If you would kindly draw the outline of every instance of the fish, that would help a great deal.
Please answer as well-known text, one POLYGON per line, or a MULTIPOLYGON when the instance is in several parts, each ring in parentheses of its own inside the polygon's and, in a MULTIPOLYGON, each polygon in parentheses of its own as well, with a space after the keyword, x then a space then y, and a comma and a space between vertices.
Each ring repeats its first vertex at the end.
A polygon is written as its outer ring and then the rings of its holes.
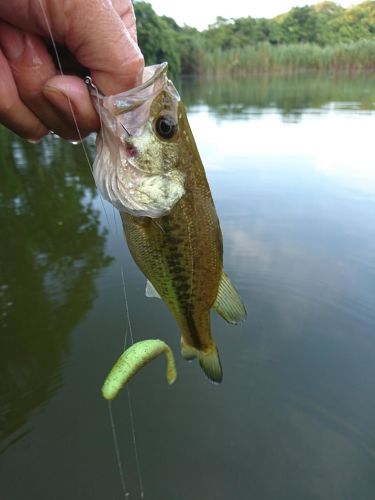
POLYGON ((94 101, 102 121, 102 127, 97 140, 97 153, 94 165, 94 176, 100 193, 119 210, 128 247, 135 262, 147 279, 146 296, 161 298, 174 317, 181 333, 181 355, 186 360, 196 359, 211 382, 220 383, 224 377, 218 350, 211 333, 210 312, 212 308, 229 323, 235 324, 245 319, 247 313, 240 296, 223 269, 223 240, 219 221, 203 165, 191 130, 183 103, 172 82, 167 78, 167 62, 145 68, 144 81, 139 87, 115 96, 102 96, 92 90, 94 101))

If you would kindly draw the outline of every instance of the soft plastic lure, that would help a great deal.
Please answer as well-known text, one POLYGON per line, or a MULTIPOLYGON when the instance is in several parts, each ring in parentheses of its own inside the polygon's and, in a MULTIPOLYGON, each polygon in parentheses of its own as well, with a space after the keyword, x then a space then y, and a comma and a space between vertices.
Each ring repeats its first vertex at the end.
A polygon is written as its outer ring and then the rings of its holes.
POLYGON ((174 356, 169 346, 164 342, 158 339, 147 339, 136 343, 130 346, 119 358, 111 370, 106 379, 102 388, 102 394, 105 399, 110 400, 114 399, 118 393, 135 374, 144 366, 164 352, 166 354, 167 364, 166 376, 168 384, 172 384, 175 380, 177 375, 176 370, 174 356))

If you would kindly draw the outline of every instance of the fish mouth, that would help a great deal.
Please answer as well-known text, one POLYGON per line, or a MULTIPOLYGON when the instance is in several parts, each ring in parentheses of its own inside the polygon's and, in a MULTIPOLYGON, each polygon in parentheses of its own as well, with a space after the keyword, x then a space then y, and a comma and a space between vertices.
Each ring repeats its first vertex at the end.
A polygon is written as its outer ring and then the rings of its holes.
POLYGON ((163 62, 163 63, 145 68, 144 73, 145 81, 140 85, 120 94, 118 99, 114 100, 112 111, 115 116, 134 110, 160 92, 161 88, 160 82, 164 82, 163 76, 166 75, 168 68, 168 62, 163 62), (150 92, 148 88, 154 85, 155 88, 150 92), (134 95, 136 95, 138 99, 133 101, 134 95))
POLYGON ((123 141, 125 146, 127 156, 130 158, 135 158, 139 155, 138 149, 134 146, 130 132, 128 131, 123 123, 119 123, 124 130, 126 134, 126 136, 123 141))
POLYGON ((95 85, 90 77, 85 77, 85 82, 93 99, 96 109, 101 106, 108 110, 115 117, 122 114, 135 110, 154 97, 160 92, 165 82, 168 68, 168 63, 164 62, 159 64, 154 65, 144 68, 143 81, 140 85, 116 95, 107 96, 100 91, 95 85))
POLYGON ((101 129, 97 137, 97 153, 93 167, 94 178, 99 191, 104 199, 120 210, 136 216, 147 216, 153 218, 158 218, 168 214, 185 193, 185 175, 177 170, 158 172, 151 172, 142 162, 138 165, 140 157, 143 153, 144 141, 137 142, 148 123, 151 105, 154 99, 164 90, 171 94, 171 99, 176 105, 180 101, 180 97, 172 82, 167 77, 167 62, 144 68, 143 84, 117 95, 105 96, 87 81, 94 105, 101 119, 101 129))
POLYGON ((139 154, 138 149, 132 145, 132 144, 125 140, 126 153, 129 158, 136 158, 139 154))

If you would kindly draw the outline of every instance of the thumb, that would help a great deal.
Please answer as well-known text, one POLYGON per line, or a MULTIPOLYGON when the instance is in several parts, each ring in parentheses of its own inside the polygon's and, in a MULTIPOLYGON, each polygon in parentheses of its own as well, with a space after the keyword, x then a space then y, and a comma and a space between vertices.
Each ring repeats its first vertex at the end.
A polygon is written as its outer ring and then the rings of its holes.
POLYGON ((130 0, 123 0, 121 16, 114 8, 110 0, 88 0, 87 1, 69 2, 72 7, 66 14, 65 44, 80 63, 91 71, 91 75, 98 88, 105 94, 109 95, 125 91, 139 84, 142 78, 144 63, 144 58, 133 36, 135 28, 135 19, 132 5, 130 0))

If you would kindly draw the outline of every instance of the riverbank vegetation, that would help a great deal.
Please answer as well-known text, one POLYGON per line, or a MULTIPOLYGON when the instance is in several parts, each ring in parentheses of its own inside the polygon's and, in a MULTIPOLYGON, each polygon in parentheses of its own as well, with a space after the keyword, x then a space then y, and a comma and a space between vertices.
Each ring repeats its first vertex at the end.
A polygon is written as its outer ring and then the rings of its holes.
POLYGON ((249 17, 234 19, 217 18, 216 22, 201 32, 189 26, 179 26, 171 17, 157 16, 149 3, 137 1, 134 5, 136 14, 139 43, 148 65, 166 60, 170 65, 173 74, 219 75, 273 73, 289 73, 309 71, 368 71, 375 70, 375 0, 368 0, 358 5, 345 9, 331 1, 327 1, 311 6, 293 8, 288 12, 271 19, 249 17))

